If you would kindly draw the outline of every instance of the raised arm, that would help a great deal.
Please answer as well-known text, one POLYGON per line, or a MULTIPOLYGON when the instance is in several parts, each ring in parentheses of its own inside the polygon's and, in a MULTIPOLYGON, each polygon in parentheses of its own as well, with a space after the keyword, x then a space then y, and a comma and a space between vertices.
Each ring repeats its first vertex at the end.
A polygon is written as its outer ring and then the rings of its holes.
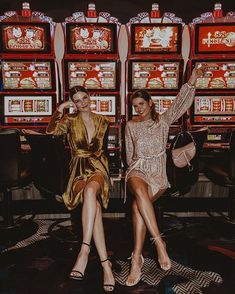
POLYGON ((125 144, 127 165, 129 166, 131 163, 133 159, 134 147, 133 143, 133 139, 132 137, 130 127, 128 122, 125 129, 125 144))
POLYGON ((69 128, 70 126, 68 116, 63 114, 64 109, 71 107, 74 104, 70 101, 65 101, 67 102, 62 103, 54 113, 52 116, 50 121, 47 127, 46 132, 47 134, 62 135, 68 133, 69 128))
POLYGON ((197 78, 203 76, 206 70, 206 65, 205 65, 201 67, 193 70, 190 78, 187 83, 182 86, 177 96, 169 109, 168 109, 162 114, 162 118, 166 121, 168 125, 170 125, 182 116, 187 110, 191 105, 193 102, 195 94, 195 85, 197 78))

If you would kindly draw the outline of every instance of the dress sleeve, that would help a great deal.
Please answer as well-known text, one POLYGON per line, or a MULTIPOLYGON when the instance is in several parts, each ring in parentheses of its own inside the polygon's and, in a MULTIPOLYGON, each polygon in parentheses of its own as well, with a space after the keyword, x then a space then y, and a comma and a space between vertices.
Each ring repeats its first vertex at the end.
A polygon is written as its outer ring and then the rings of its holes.
POLYGON ((67 134, 69 129, 70 123, 67 115, 62 116, 64 114, 56 110, 52 116, 50 121, 47 127, 46 132, 47 134, 60 135, 67 134))
POLYGON ((170 125, 182 116, 187 110, 191 105, 194 99, 195 93, 195 87, 190 85, 187 83, 181 87, 180 91, 172 104, 162 115, 162 119, 165 120, 168 125, 170 125))
POLYGON ((128 123, 127 124, 125 130, 125 140, 126 154, 126 158, 128 166, 131 164, 133 158, 134 148, 133 139, 131 133, 130 127, 128 123))

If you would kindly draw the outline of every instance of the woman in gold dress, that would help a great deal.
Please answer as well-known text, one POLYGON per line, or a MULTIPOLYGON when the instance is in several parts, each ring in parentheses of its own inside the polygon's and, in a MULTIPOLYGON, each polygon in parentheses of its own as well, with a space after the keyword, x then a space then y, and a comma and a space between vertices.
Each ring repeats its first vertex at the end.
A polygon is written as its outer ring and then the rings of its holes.
POLYGON ((70 274, 70 279, 82 280, 88 261, 88 257, 92 236, 98 252, 104 272, 104 290, 110 292, 114 290, 115 283, 111 268, 111 264, 107 256, 102 218, 102 212, 101 203, 106 209, 109 201, 109 184, 110 182, 108 168, 108 162, 104 152, 104 139, 108 129, 109 121, 107 117, 92 112, 90 106, 90 97, 88 92, 83 86, 75 86, 70 91, 71 100, 62 103, 54 113, 46 131, 49 134, 59 135, 66 134, 71 150, 72 158, 70 164, 70 173, 67 188, 63 195, 63 199, 65 204, 69 210, 74 209, 81 201, 82 205, 82 217, 83 239, 80 251, 70 274), (75 112, 71 114, 67 114, 63 115, 64 109, 74 107, 75 112))
POLYGON ((166 172, 166 154, 165 149, 168 137, 169 128, 171 124, 184 114, 185 111, 189 108, 193 101, 195 93, 195 84, 197 77, 202 76, 205 71, 205 66, 194 70, 188 82, 182 86, 180 91, 170 108, 161 115, 156 112, 154 103, 151 98, 150 94, 144 90, 138 90, 132 95, 131 100, 133 107, 138 115, 137 119, 133 119, 127 123, 125 132, 126 142, 126 152, 128 168, 126 175, 126 180, 129 188, 135 197, 132 206, 132 211, 134 238, 134 248, 131 258, 131 268, 126 283, 127 286, 133 286, 139 282, 141 275, 141 268, 144 262, 142 250, 147 228, 151 236, 152 242, 155 244, 160 267, 164 270, 169 270, 171 267, 171 262, 166 250, 166 247, 158 227, 152 203, 163 194, 167 187, 169 187, 166 172))

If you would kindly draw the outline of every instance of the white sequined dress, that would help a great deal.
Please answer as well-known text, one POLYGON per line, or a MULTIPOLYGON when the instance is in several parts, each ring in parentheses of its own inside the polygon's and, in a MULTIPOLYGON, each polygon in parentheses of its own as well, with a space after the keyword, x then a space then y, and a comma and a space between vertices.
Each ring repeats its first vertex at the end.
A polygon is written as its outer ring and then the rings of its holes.
POLYGON ((166 189, 169 185, 166 173, 166 147, 170 125, 183 115, 191 105, 193 101, 195 93, 195 87, 191 86, 186 83, 181 88, 179 93, 172 104, 170 108, 160 115, 159 122, 156 122, 151 119, 144 121, 128 121, 125 129, 126 153, 128 168, 126 175, 126 181, 131 177, 135 176, 142 178, 151 188, 154 196, 160 189, 166 189))

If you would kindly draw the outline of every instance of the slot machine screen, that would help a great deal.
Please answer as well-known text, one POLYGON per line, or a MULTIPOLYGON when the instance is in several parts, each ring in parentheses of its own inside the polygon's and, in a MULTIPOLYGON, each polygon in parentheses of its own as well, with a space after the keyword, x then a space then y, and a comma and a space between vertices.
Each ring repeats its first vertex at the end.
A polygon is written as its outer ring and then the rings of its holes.
POLYGON ((33 124, 48 123, 50 120, 50 118, 55 107, 55 103, 56 99, 55 95, 29 95, 31 94, 23 95, 18 95, 16 94, 12 95, 1 95, 1 102, 2 114, 3 124, 22 124, 35 123, 33 124))
POLYGON ((70 23, 66 25, 66 49, 68 54, 76 53, 80 54, 87 53, 95 54, 93 53, 103 53, 107 54, 112 53, 116 53, 117 49, 117 29, 116 24, 110 23, 112 24, 90 23, 82 23, 76 24, 70 23))
POLYGON ((20 22, 12 23, 6 23, 2 22, 4 23, 0 23, 0 51, 4 53, 17 53, 28 54, 33 53, 46 54, 51 53, 51 46, 50 27, 50 23, 18 23, 20 22))
POLYGON ((117 90, 118 84, 117 65, 117 61, 84 61, 70 60, 65 62, 65 68, 64 68, 66 80, 66 89, 67 91, 74 86, 79 85, 83 86, 90 90, 97 90, 112 91, 117 90))
POLYGON ((234 92, 235 86, 235 60, 210 60, 208 61, 198 60, 193 62, 193 65, 196 67, 200 65, 206 64, 207 68, 207 70, 203 77, 197 79, 196 84, 196 88, 202 90, 214 89, 215 90, 233 90, 234 92))
POLYGON ((55 90, 55 80, 51 77, 54 77, 54 65, 52 61, 48 61, 37 60, 32 61, 20 60, 21 61, 15 60, 5 60, 1 62, 1 66, 2 70, 1 77, 1 82, 3 86, 4 91, 13 91, 17 90, 32 91, 30 90, 36 91, 40 91, 55 90))
POLYGON ((139 89, 156 90, 174 90, 172 91, 178 90, 181 83, 181 76, 180 71, 181 73, 183 61, 174 60, 162 61, 141 61, 135 60, 129 62, 129 90, 131 91, 139 89))
POLYGON ((182 33, 182 24, 132 24, 131 29, 131 54, 144 54, 148 53, 153 54, 173 54, 171 53, 179 54, 181 53, 182 33))
POLYGON ((211 53, 215 54, 230 53, 235 54, 235 23, 217 23, 211 24, 206 24, 195 24, 195 53, 200 54, 211 54, 211 53))
POLYGON ((211 94, 209 95, 196 95, 194 100, 193 109, 191 116, 191 120, 193 124, 235 124, 235 95, 231 95, 227 94, 223 95, 217 95, 211 94))

